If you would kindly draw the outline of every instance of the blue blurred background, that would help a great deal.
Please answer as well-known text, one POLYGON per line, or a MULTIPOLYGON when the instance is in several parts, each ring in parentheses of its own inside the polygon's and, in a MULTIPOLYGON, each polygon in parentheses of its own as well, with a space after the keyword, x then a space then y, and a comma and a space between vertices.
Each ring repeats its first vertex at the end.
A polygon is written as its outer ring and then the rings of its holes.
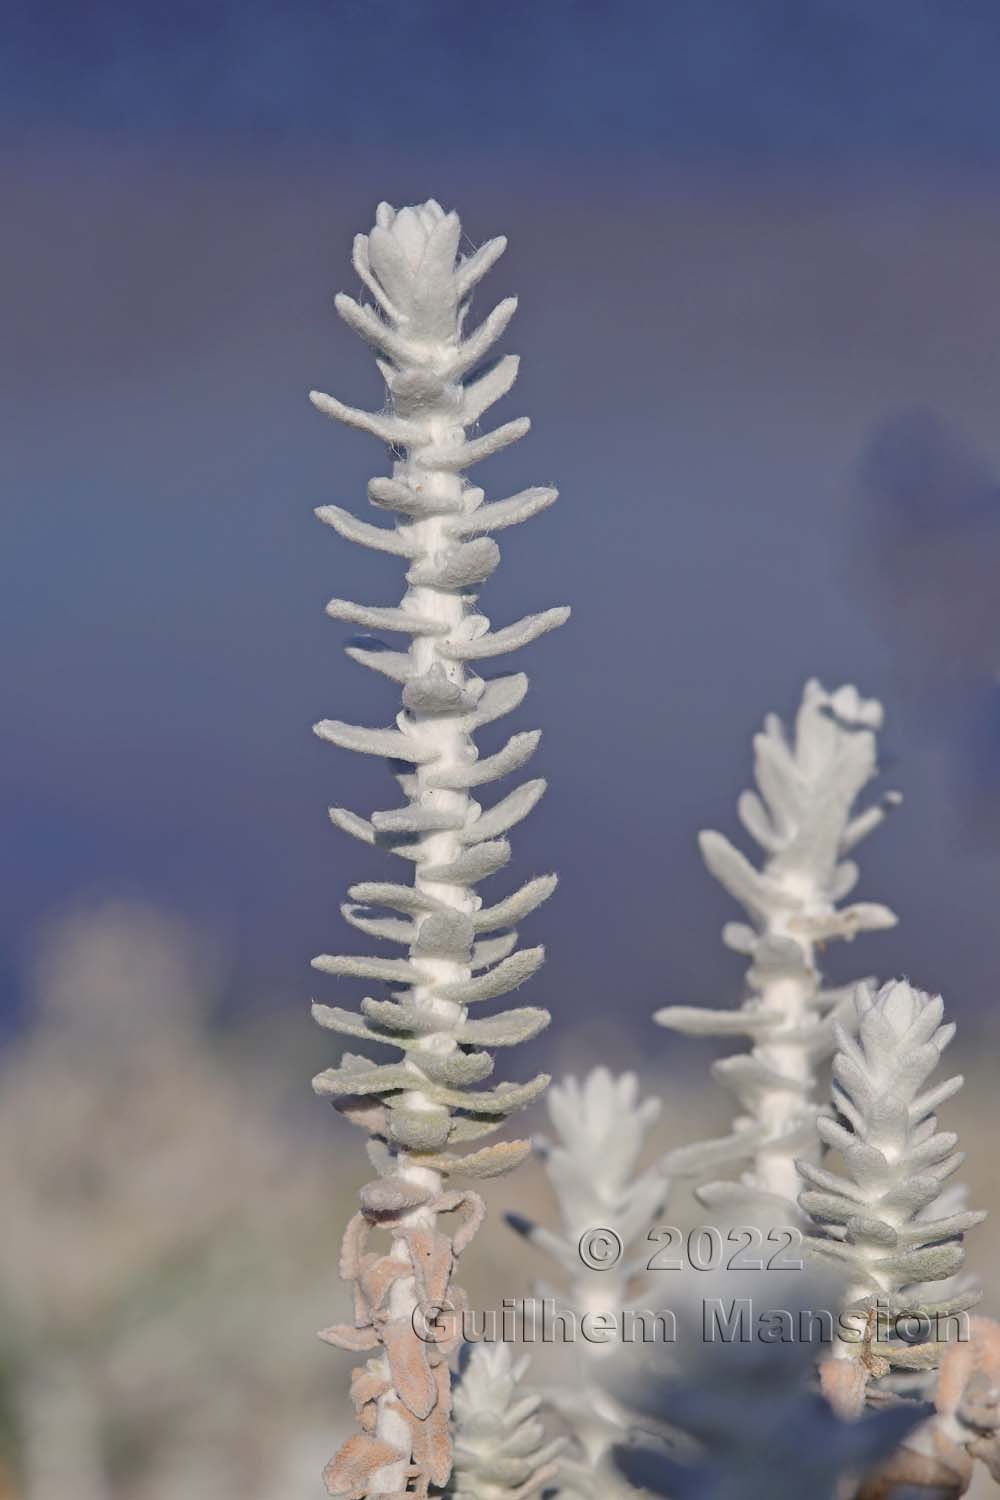
POLYGON ((322 607, 333 592, 389 603, 401 587, 394 567, 320 530, 311 507, 329 500, 364 509, 364 480, 384 462, 376 444, 328 425, 305 402, 313 384, 360 403, 381 397, 370 357, 332 315, 332 291, 354 287, 348 248, 382 196, 397 204, 433 196, 458 209, 473 243, 503 231, 512 245, 488 292, 522 297, 507 345, 525 357, 509 413, 530 412, 533 435, 483 472, 490 492, 555 481, 562 503, 509 539, 485 606, 500 619, 565 599, 575 607, 571 627, 531 649, 528 720, 542 725, 549 798, 517 838, 517 868, 564 872, 543 924, 551 955, 544 986, 558 1017, 597 1021, 609 1006, 640 1035, 652 1004, 732 993, 740 966, 716 941, 728 904, 699 868, 694 832, 707 823, 732 832, 734 799, 749 774, 749 736, 766 710, 792 711, 804 676, 851 680, 887 704, 886 754, 907 806, 864 854, 863 895, 895 905, 901 927, 849 961, 943 987, 970 1026, 994 1006, 1000 829, 998 657, 1000 254, 1000 26, 989 2, 688 0, 482 5, 435 0, 304 3, 27 5, 8 8, 0 93, 6 206, 3 240, 5 583, 3 1012, 9 1027, 19 1015, 23 945, 43 917, 89 892, 125 892, 191 915, 230 944, 232 996, 242 1005, 305 1007, 309 955, 341 940, 337 903, 366 861, 325 823, 326 802, 376 806, 383 772, 314 742, 308 726, 323 715, 386 722, 392 691, 355 671, 322 607))

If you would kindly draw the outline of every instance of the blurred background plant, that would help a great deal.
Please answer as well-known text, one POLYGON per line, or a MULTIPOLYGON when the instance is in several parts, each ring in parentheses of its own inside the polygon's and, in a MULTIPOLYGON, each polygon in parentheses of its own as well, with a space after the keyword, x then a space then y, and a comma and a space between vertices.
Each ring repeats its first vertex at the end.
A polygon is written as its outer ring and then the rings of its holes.
POLYGON ((224 979, 221 958, 184 923, 136 902, 107 902, 74 911, 49 924, 37 947, 30 1025, 3 1053, 0 1077, 0 1193, 4 1221, 0 1244, 4 1464, 12 1492, 36 1500, 68 1494, 91 1500, 123 1494, 163 1499, 192 1493, 272 1496, 296 1493, 301 1449, 311 1449, 310 1421, 329 1426, 309 1356, 308 1335, 328 1297, 338 1189, 301 1112, 284 1092, 291 1079, 270 1039, 212 1013, 224 979))

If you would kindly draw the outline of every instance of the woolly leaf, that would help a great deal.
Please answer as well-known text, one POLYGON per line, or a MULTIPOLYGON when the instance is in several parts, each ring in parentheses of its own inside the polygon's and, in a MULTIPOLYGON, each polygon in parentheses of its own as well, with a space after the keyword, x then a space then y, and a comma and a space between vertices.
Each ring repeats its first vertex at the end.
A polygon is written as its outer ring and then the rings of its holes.
POLYGON ((470 761, 463 767, 443 769, 432 773, 427 777, 426 784, 430 789, 462 789, 484 784, 497 779, 524 765, 534 752, 541 737, 541 731, 529 731, 513 735, 501 750, 493 755, 474 761, 470 761))
POLYGON ((506 1046, 530 1039, 546 1028, 551 1019, 549 1012, 541 1008, 525 1007, 508 1010, 488 1019, 463 1021, 454 1032, 458 1041, 488 1046, 506 1046))
POLYGON ((536 487, 522 491, 508 499, 482 506, 469 515, 449 522, 447 528, 449 534, 459 538, 477 533, 498 530, 524 521, 550 506, 558 496, 558 490, 542 487, 536 487))
POLYGON ((568 607, 560 607, 527 617, 511 625, 470 640, 445 642, 440 649, 445 656, 455 660, 477 660, 505 653, 527 644, 551 630, 560 627, 569 617, 570 611, 568 607))
POLYGON ((531 1153, 531 1142, 522 1140, 501 1142, 466 1155, 457 1155, 445 1152, 418 1158, 418 1163, 450 1175, 463 1175, 476 1178, 487 1178, 501 1175, 517 1167, 531 1153))
POLYGON ((544 960, 545 949, 540 947, 525 949, 513 954, 482 975, 466 980, 438 985, 437 992, 440 997, 464 1005, 475 1003, 494 998, 517 988, 537 971, 544 960))

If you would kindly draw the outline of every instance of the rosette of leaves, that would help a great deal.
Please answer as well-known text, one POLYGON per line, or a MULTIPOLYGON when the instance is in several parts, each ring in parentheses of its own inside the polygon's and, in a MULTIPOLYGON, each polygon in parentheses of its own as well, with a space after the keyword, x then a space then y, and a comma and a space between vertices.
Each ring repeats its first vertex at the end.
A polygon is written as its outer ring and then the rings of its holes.
POLYGON ((978 1300, 979 1292, 961 1287, 936 1300, 929 1296, 932 1283, 954 1279, 964 1263, 963 1235, 985 1217, 984 1212, 964 1209, 949 1212, 942 1188, 964 1160, 955 1133, 938 1129, 935 1111, 962 1087, 961 1075, 928 1083, 956 1027, 943 1021, 943 1002, 899 979, 880 988, 860 984, 855 1000, 857 1036, 837 1024, 832 1104, 836 1117, 821 1116, 816 1123, 823 1144, 842 1155, 843 1172, 806 1160, 797 1165, 807 1185, 798 1200, 819 1231, 806 1240, 814 1253, 837 1266, 848 1282, 844 1301, 866 1336, 838 1347, 840 1357, 857 1356, 876 1377, 891 1368, 926 1369, 938 1364, 942 1350, 937 1320, 964 1311, 978 1300))
POLYGON ((508 1343, 466 1345, 461 1373, 453 1397, 453 1469, 445 1494, 457 1500, 527 1500, 553 1486, 558 1466, 557 1459, 563 1445, 562 1439, 547 1440, 539 1412, 541 1396, 523 1390, 522 1382, 529 1363, 527 1356, 516 1360, 508 1343))
POLYGON ((446 1481, 449 1463, 447 1346, 418 1341, 411 1325, 415 1309, 461 1300, 450 1271, 483 1214, 477 1195, 442 1187, 450 1173, 485 1178, 513 1168, 530 1149, 526 1140, 476 1146, 540 1093, 548 1077, 481 1087, 494 1071, 493 1051, 533 1037, 549 1022, 548 1012, 532 1006, 480 1017, 478 1009, 523 984, 543 963, 542 947, 517 948, 516 924, 550 895, 556 877, 545 875, 489 905, 475 887, 509 863, 509 831, 537 804, 546 784, 529 779, 487 809, 472 794, 525 764, 538 744, 538 732, 516 733, 495 753, 480 757, 474 734, 519 706, 529 686, 524 673, 481 677, 479 667, 564 623, 568 609, 550 609, 496 629, 476 607, 477 591, 500 561, 493 533, 534 516, 557 498, 552 488, 532 488, 490 504, 464 471, 522 437, 530 425, 525 417, 471 436, 485 411, 509 391, 518 370, 515 355, 483 364, 517 307, 508 297, 473 331, 465 329, 470 294, 506 246, 502 237, 460 256, 460 219, 431 201, 399 212, 382 203, 370 234, 355 238, 354 265, 374 304, 337 296, 339 315, 375 348, 389 398, 385 412, 362 412, 314 391, 311 399, 322 412, 383 439, 393 455, 391 474, 370 481, 369 499, 394 524, 380 527, 330 505, 317 513, 345 538, 404 559, 407 587, 398 607, 331 601, 328 613, 367 632, 347 645, 348 656, 399 685, 403 704, 392 727, 369 729, 327 719, 315 731, 329 743, 386 759, 403 793, 400 804, 363 817, 340 807, 330 811, 337 828, 405 860, 414 871, 410 883, 366 882, 352 887, 342 913, 350 924, 377 941, 404 949, 403 956, 322 956, 313 962, 324 973, 374 981, 388 990, 361 999, 360 1013, 320 1004, 313 1011, 320 1024, 358 1041, 391 1048, 401 1056, 390 1063, 351 1053, 315 1079, 314 1087, 372 1134, 371 1157, 379 1178, 362 1191, 361 1212, 346 1237, 341 1272, 355 1286, 355 1323, 327 1331, 333 1343, 384 1352, 358 1375, 355 1392, 362 1432, 332 1461, 326 1480, 333 1494, 424 1490, 446 1481), (380 1256, 367 1243, 372 1228, 388 1230, 391 1248, 380 1256), (437 1230, 439 1213, 460 1214, 459 1229, 449 1236, 437 1230), (391 648, 384 635, 403 636, 405 649, 391 648))
POLYGON ((657 1023, 691 1036, 748 1037, 750 1048, 715 1062, 712 1075, 737 1095, 741 1108, 729 1135, 672 1150, 664 1164, 669 1175, 703 1177, 722 1168, 742 1168, 738 1181, 708 1181, 696 1193, 706 1206, 743 1208, 770 1204, 793 1217, 800 1184, 794 1159, 819 1155, 815 1131, 817 1069, 833 1050, 833 1019, 850 1004, 851 990, 824 988, 816 955, 827 942, 893 926, 897 918, 885 906, 869 902, 843 904, 858 879, 858 867, 848 855, 900 799, 894 792, 858 812, 856 798, 876 774, 876 732, 882 722, 881 704, 863 699, 850 684, 829 693, 815 680, 807 682, 791 736, 774 714, 754 740, 756 791, 744 791, 737 806, 744 828, 765 852, 757 869, 721 832, 702 832, 700 847, 708 869, 745 910, 750 921, 726 923, 723 943, 749 958, 746 998, 735 1011, 671 1005, 654 1013, 657 1023))

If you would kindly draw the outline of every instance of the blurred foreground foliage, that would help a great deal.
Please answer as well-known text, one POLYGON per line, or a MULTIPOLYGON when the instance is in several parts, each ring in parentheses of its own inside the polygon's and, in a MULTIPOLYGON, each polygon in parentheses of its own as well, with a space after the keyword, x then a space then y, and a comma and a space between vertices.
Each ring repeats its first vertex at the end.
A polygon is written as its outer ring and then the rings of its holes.
POLYGON ((309 1359, 310 1334, 323 1320, 336 1287, 332 1234, 340 1196, 355 1185, 332 1181, 321 1118, 300 1106, 306 1095, 296 1060, 274 1040, 267 1021, 217 1028, 213 1019, 226 976, 219 955, 182 924, 141 905, 118 902, 78 910, 52 924, 37 947, 30 1026, 0 1054, 0 1197, 5 1207, 0 1256, 0 1493, 41 1500, 72 1493, 76 1500, 162 1500, 195 1493, 275 1497, 300 1490, 299 1476, 315 1473, 311 1426, 328 1442, 329 1414, 316 1409, 324 1387, 309 1359))

